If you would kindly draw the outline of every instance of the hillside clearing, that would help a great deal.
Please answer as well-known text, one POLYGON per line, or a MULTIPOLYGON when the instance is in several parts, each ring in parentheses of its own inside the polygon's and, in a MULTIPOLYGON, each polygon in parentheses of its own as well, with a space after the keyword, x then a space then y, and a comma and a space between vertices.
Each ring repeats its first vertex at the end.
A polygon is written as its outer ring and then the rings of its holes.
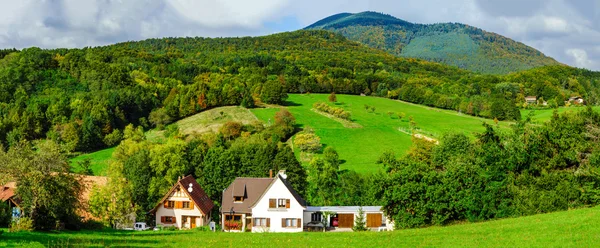
MULTIPOLYGON (((249 124, 258 120, 248 109, 237 106, 229 106, 225 107, 221 107, 208 110, 180 120, 175 123, 179 128, 180 133, 184 135, 198 135, 210 132, 217 132, 221 126, 227 122, 232 121, 240 122, 244 124, 249 124)), ((146 133, 146 139, 157 142, 161 142, 164 138, 163 136, 164 130, 151 130, 146 133)))
POLYGON ((97 247, 211 247, 287 247, 451 247, 596 247, 600 245, 600 207, 583 209, 477 223, 459 224, 451 226, 401 230, 390 232, 357 232, 335 233, 331 232, 275 233, 233 233, 189 231, 147 231, 143 232, 125 231, 89 231, 53 233, 38 232, 30 233, 4 233, 0 238, 0 246, 21 247, 57 247, 74 246, 97 247))
MULTIPOLYGON (((290 94, 286 105, 273 108, 260 108, 251 110, 258 118, 268 124, 273 122, 273 115, 282 107, 287 108, 296 118, 299 127, 311 126, 320 138, 325 147, 331 146, 336 149, 342 161, 341 168, 356 171, 360 173, 371 173, 382 169, 376 162, 383 152, 387 150, 393 151, 398 155, 404 154, 409 148, 412 142, 410 132, 406 133, 399 130, 410 130, 409 119, 412 115, 418 129, 417 133, 438 140, 445 132, 459 132, 474 138, 474 134, 483 131, 482 121, 495 125, 491 120, 458 114, 454 111, 438 109, 384 98, 349 95, 337 95, 338 101, 335 106, 351 112, 353 122, 363 128, 349 128, 334 120, 312 110, 313 104, 318 101, 327 102, 328 94, 290 94), (376 107, 372 113, 365 110, 365 105, 376 107), (405 112, 405 118, 398 119, 396 113, 405 112)), ((303 163, 307 163, 307 159, 298 152, 295 152, 303 163)), ((500 127, 508 127, 510 122, 499 122, 500 127)))

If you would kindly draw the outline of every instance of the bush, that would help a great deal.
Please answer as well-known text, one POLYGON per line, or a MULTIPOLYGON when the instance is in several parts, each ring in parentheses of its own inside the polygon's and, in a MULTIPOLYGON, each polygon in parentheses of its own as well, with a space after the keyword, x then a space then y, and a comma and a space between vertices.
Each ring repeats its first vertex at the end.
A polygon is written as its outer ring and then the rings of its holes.
POLYGON ((348 112, 341 108, 336 107, 332 107, 325 103, 321 102, 316 102, 312 107, 318 110, 332 115, 339 118, 351 121, 351 116, 350 112, 348 112))
POLYGON ((103 138, 103 142, 108 146, 111 147, 117 145, 121 141, 123 137, 123 133, 121 130, 117 129, 116 128, 113 132, 107 135, 103 138))
POLYGON ((25 217, 21 217, 12 221, 10 226, 9 229, 10 232, 29 232, 34 230, 33 220, 31 218, 25 217))
POLYGON ((313 133, 300 133, 294 138, 294 143, 301 151, 306 152, 312 152, 314 153, 320 151, 322 146, 320 142, 320 138, 316 135, 313 133))

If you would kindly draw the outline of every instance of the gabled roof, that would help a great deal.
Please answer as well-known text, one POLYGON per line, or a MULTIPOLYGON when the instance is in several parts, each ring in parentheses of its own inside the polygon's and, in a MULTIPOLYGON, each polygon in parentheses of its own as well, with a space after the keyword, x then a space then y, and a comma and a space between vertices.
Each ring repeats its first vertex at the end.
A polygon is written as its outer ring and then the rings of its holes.
POLYGON ((306 202, 294 189, 289 182, 280 175, 278 174, 277 178, 278 177, 288 189, 290 192, 301 206, 306 207, 306 202))
POLYGON ((4 202, 12 198, 15 194, 16 187, 14 182, 10 182, 12 183, 8 183, 5 185, 0 186, 0 201, 3 202, 4 202))
POLYGON ((223 191, 221 212, 229 212, 232 210, 237 213, 251 213, 251 207, 262 195, 274 180, 274 178, 250 178, 238 177, 223 191), (244 196, 243 201, 238 203, 234 203, 234 196, 244 196), (243 194, 245 195, 238 195, 243 194))
POLYGON ((210 200, 208 196, 205 192, 191 175, 186 177, 179 180, 165 195, 157 205, 157 206, 150 211, 152 213, 156 211, 163 203, 177 188, 179 188, 188 195, 188 196, 201 211, 204 215, 208 215, 214 206, 214 203, 210 200), (191 186, 192 191, 191 192, 187 189, 191 186))

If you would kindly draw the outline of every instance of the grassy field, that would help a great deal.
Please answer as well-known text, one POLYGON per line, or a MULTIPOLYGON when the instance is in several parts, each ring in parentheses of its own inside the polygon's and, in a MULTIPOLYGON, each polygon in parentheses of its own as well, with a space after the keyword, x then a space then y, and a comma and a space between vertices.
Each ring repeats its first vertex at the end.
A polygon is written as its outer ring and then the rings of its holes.
MULTIPOLYGON (((335 105, 351 112, 353 121, 363 128, 348 128, 338 121, 318 113, 312 110, 313 104, 318 101, 327 102, 328 94, 313 94, 307 95, 291 94, 285 107, 297 118, 297 123, 302 127, 309 126, 313 128, 325 146, 332 146, 337 150, 342 161, 341 169, 348 169, 362 173, 375 172, 382 167, 375 162, 385 150, 391 150, 400 155, 407 151, 411 144, 411 138, 409 128, 409 116, 412 116, 420 129, 420 133, 433 138, 439 138, 444 132, 461 132, 473 137, 475 132, 483 131, 482 122, 494 123, 493 121, 460 114, 454 111, 443 110, 382 98, 347 95, 337 95, 338 101, 335 105), (403 112, 407 115, 401 121, 394 115, 389 117, 388 112, 403 112), (376 107, 375 113, 367 112, 364 107, 365 104, 376 107)), ((276 108, 258 108, 251 110, 257 117, 266 123, 272 123, 274 114, 280 109, 276 108)), ((508 123, 500 122, 501 126, 506 127, 508 123)))
MULTIPOLYGON (((521 114, 522 118, 526 118, 529 114, 530 112, 534 112, 533 113, 532 121, 535 123, 541 123, 550 120, 553 114, 554 110, 555 109, 542 109, 540 110, 521 110, 521 114)), ((586 109, 586 107, 578 106, 580 107, 561 107, 557 109, 559 113, 572 112, 581 111, 586 109)), ((600 111, 600 106, 596 106, 592 108, 597 111, 600 111)))
POLYGON ((91 231, 52 233, 4 233, 0 238, 0 247, 167 247, 360 247, 596 247, 600 246, 600 207, 574 210, 532 216, 477 223, 461 224, 450 226, 400 230, 391 232, 337 233, 330 232, 324 233, 233 233, 189 231, 146 231, 142 232, 126 231, 91 231))
POLYGON ((110 148, 91 153, 85 154, 75 157, 70 160, 71 167, 76 171, 79 171, 80 169, 77 164, 79 162, 89 158, 91 163, 91 168, 94 175, 99 176, 105 175, 105 169, 108 165, 108 161, 112 155, 115 149, 115 147, 110 148))
MULTIPOLYGON (((176 122, 181 133, 185 135, 192 134, 201 134, 209 132, 217 132, 223 124, 229 121, 236 121, 244 124, 248 124, 258 120, 249 110, 238 106, 229 106, 227 107, 223 107, 211 109, 180 120, 176 122)), ((151 130, 146 133, 147 139, 156 142, 160 142, 164 139, 163 132, 165 131, 151 130)))
MULTIPOLYGON (((224 107, 212 109, 180 120, 176 122, 182 134, 199 134, 218 131, 221 126, 228 121, 237 121, 246 124, 259 120, 247 109, 236 106, 230 106, 228 107, 224 107)), ((70 162, 75 171, 80 170, 76 163, 87 158, 91 159, 92 168, 94 175, 104 175, 104 169, 108 166, 108 162, 112 155, 116 147, 113 147, 95 152, 81 155, 71 159, 70 162)), ((151 141, 161 143, 164 139, 163 130, 151 130, 146 133, 146 138, 151 141)))

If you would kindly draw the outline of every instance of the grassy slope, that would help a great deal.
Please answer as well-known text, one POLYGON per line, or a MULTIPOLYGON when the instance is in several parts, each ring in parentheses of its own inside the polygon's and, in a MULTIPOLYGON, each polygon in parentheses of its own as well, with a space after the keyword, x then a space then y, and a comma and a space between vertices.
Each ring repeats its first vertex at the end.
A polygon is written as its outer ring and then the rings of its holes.
POLYGON ((89 158, 91 163, 91 167, 93 174, 98 176, 105 175, 105 169, 108 165, 108 160, 112 155, 116 147, 111 147, 113 148, 109 148, 91 153, 81 155, 70 159, 71 166, 77 173, 80 169, 76 163, 89 158))
MULTIPOLYGON (((231 106, 229 107, 221 107, 202 112, 197 114, 180 120, 176 122, 183 134, 200 134, 211 131, 217 131, 226 121, 237 121, 248 124, 258 119, 248 110, 244 108, 236 106, 231 106)), ((91 158, 92 168, 95 175, 104 175, 104 170, 107 166, 115 147, 95 152, 78 156, 71 159, 70 162, 75 171, 78 171, 77 162, 85 159, 86 158, 91 158)), ((163 133, 165 131, 151 130, 146 133, 146 139, 156 142, 162 142, 164 138, 163 133)))
MULTIPOLYGON (((533 114, 532 121, 535 123, 539 123, 547 121, 549 121, 553 115, 554 109, 544 109, 540 110, 521 110, 521 115, 523 119, 527 117, 531 111, 534 115, 533 114)), ((587 109, 584 107, 562 107, 558 108, 558 113, 570 112, 581 111, 587 109)), ((600 111, 600 106, 595 106, 591 107, 596 111, 600 111)))
MULTIPOLYGON (((350 95, 337 95, 338 101, 336 105, 350 111, 355 122, 363 126, 363 128, 345 128, 342 124, 317 113, 311 111, 313 103, 319 101, 327 102, 327 94, 312 94, 308 95, 290 94, 288 108, 296 118, 299 125, 312 127, 325 146, 332 146, 338 151, 341 160, 346 161, 341 165, 341 169, 353 170, 361 173, 378 171, 381 167, 375 163, 384 150, 391 150, 401 155, 411 146, 411 136, 397 129, 409 130, 408 117, 413 116, 417 125, 425 135, 435 138, 448 131, 462 132, 470 136, 475 132, 483 131, 482 122, 494 123, 489 120, 463 115, 459 115, 455 112, 426 107, 383 98, 365 97, 350 95), (404 112, 407 116, 401 121, 394 117, 388 116, 387 111, 396 112, 404 112), (364 108, 365 103, 376 107, 376 113, 367 113, 364 108)), ((272 119, 278 108, 267 108, 265 109, 253 109, 252 112, 260 119, 268 123, 272 119)), ((501 122, 502 126, 509 125, 501 122)))
POLYGON ((233 233, 186 231, 130 232, 124 231, 100 231, 64 232, 60 234, 42 233, 4 233, 0 238, 0 246, 44 247, 41 245, 61 247, 66 246, 106 247, 113 246, 146 247, 225 247, 292 247, 454 247, 600 247, 600 207, 590 208, 478 223, 456 225, 452 226, 401 230, 392 232, 340 233, 297 233, 293 234, 261 233, 233 233))

